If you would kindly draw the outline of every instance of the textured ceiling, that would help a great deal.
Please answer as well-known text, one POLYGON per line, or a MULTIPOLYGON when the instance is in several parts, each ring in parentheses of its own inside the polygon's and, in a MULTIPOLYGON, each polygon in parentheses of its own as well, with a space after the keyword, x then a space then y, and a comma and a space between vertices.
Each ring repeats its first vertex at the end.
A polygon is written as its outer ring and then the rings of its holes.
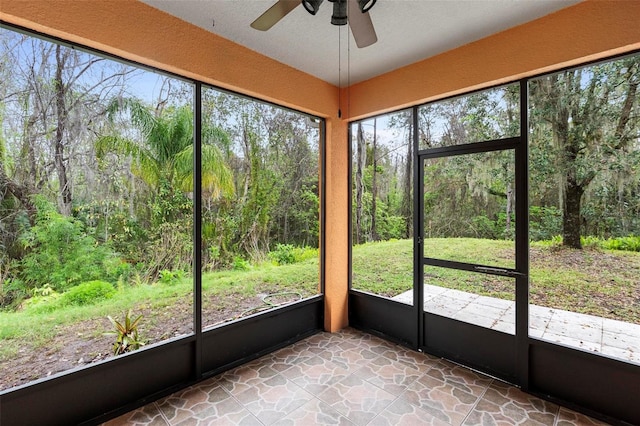
POLYGON ((579 2, 579 0, 379 0, 369 12, 378 36, 378 43, 358 50, 347 26, 339 27, 329 24, 333 5, 325 0, 316 16, 312 16, 300 5, 267 32, 258 31, 250 27, 250 23, 277 1, 275 0, 140 0, 145 3, 230 40, 331 83, 343 86, 365 80, 403 66, 438 54, 554 12, 579 2))

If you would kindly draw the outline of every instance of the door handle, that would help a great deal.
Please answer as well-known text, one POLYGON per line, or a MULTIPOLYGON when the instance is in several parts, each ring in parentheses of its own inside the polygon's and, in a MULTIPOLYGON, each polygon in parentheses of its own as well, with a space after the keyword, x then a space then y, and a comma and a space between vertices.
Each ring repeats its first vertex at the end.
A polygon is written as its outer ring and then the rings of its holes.
POLYGON ((475 271, 480 272, 510 277, 526 276, 526 274, 521 273, 517 271, 508 269, 495 267, 475 266, 474 269, 475 271))

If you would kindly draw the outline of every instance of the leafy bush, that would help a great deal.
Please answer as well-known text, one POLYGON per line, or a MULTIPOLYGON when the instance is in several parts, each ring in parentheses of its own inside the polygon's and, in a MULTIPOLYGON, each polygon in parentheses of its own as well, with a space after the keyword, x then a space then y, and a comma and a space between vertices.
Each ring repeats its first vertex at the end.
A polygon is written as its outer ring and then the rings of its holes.
POLYGON ((536 241, 549 240, 562 233, 562 213, 558 208, 554 207, 530 206, 529 210, 530 230, 530 239, 536 241))
POLYGON ((538 241, 539 245, 548 247, 552 250, 558 249, 562 246, 563 242, 563 239, 561 235, 555 235, 548 239, 538 241))
POLYGON ((486 216, 482 215, 473 217, 471 221, 474 232, 474 237, 479 238, 493 239, 497 239, 496 226, 497 224, 486 216))
POLYGON ((602 242, 601 244, 603 248, 613 250, 620 250, 640 252, 640 236, 631 235, 631 236, 624 237, 610 238, 602 242))
POLYGON ((240 271, 248 270, 250 269, 250 265, 248 261, 238 256, 236 256, 235 258, 234 256, 233 269, 236 270, 242 270, 240 271))
POLYGON ((91 235, 98 241, 108 241, 114 251, 131 263, 135 263, 145 258, 144 253, 144 248, 148 241, 148 233, 137 219, 132 217, 124 204, 124 200, 113 201, 101 200, 93 200, 74 208, 74 217, 83 222, 86 228, 92 231, 91 235))
POLYGON ((114 295, 116 291, 114 287, 109 283, 104 281, 96 280, 83 283, 70 289, 62 295, 62 301, 63 305, 80 305, 80 306, 92 304, 102 300, 108 299, 114 295))
POLYGON ((287 264, 291 264, 295 262, 294 246, 289 244, 277 244, 275 250, 269 253, 269 258, 277 264, 280 265, 287 264))
MULTIPOLYGON (((631 251, 640 252, 640 237, 631 235, 632 236, 610 238, 605 240, 595 236, 581 236, 581 244, 583 248, 599 248, 611 250, 631 251)), ((542 245, 547 245, 554 249, 562 246, 563 241, 562 236, 556 235, 549 240, 541 241, 542 245)))
POLYGON ((160 275, 159 280, 161 282, 167 284, 174 284, 176 283, 184 277, 184 272, 179 270, 177 271, 161 270, 159 274, 160 275))
POLYGON ((47 313, 52 312, 64 306, 64 303, 62 299, 62 295, 54 290, 49 284, 45 284, 44 286, 30 290, 31 295, 32 296, 24 300, 20 307, 23 309, 27 309, 31 312, 36 313, 47 313))
POLYGON ((86 281, 104 279, 109 276, 109 269, 115 258, 114 254, 107 246, 98 244, 95 239, 86 233, 84 225, 76 219, 59 214, 47 203, 39 201, 37 220, 35 225, 23 235, 21 241, 27 253, 19 263, 20 277, 28 288, 36 288, 49 284, 57 291, 63 291, 86 281))
POLYGON ((190 272, 193 252, 192 225, 190 219, 181 221, 174 223, 164 223, 156 227, 147 248, 146 270, 146 277, 150 282, 159 279, 160 271, 166 270, 171 271, 181 270, 190 272))
POLYGON ((288 244, 278 244, 275 250, 270 252, 268 256, 272 261, 278 265, 291 264, 305 261, 309 259, 318 259, 318 248, 306 247, 298 247, 288 244))
POLYGON ((295 263, 302 262, 311 259, 318 259, 319 255, 319 251, 317 248, 309 247, 298 247, 294 249, 294 253, 295 263))
POLYGON ((594 248, 592 249, 600 248, 602 245, 602 241, 600 238, 593 236, 582 236, 580 237, 581 241, 581 246, 584 248, 594 248))
POLYGON ((15 309, 28 295, 28 293, 23 282, 16 278, 14 279, 8 278, 0 282, 0 308, 15 309))

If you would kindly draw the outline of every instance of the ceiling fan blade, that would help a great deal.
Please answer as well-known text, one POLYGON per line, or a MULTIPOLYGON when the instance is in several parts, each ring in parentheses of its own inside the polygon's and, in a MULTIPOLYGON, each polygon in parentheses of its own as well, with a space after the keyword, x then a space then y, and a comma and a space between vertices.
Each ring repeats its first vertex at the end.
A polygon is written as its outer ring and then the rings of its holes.
POLYGON ((369 12, 363 13, 360 11, 357 0, 348 0, 348 21, 358 48, 363 48, 371 45, 377 42, 377 37, 369 12))
POLYGON ((252 28, 263 31, 267 31, 268 30, 283 18, 296 7, 301 4, 300 0, 279 0, 254 21, 250 25, 252 28))

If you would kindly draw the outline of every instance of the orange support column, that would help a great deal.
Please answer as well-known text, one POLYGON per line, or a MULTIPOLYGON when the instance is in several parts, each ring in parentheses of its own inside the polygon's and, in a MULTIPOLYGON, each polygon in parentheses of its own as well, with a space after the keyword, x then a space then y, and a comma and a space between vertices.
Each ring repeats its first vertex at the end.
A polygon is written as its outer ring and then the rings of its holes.
POLYGON ((349 218, 348 187, 349 178, 348 173, 348 122, 335 117, 326 119, 326 170, 325 183, 326 187, 325 216, 325 308, 324 326, 326 331, 335 332, 348 325, 348 278, 349 274, 348 255, 348 222, 349 218))

